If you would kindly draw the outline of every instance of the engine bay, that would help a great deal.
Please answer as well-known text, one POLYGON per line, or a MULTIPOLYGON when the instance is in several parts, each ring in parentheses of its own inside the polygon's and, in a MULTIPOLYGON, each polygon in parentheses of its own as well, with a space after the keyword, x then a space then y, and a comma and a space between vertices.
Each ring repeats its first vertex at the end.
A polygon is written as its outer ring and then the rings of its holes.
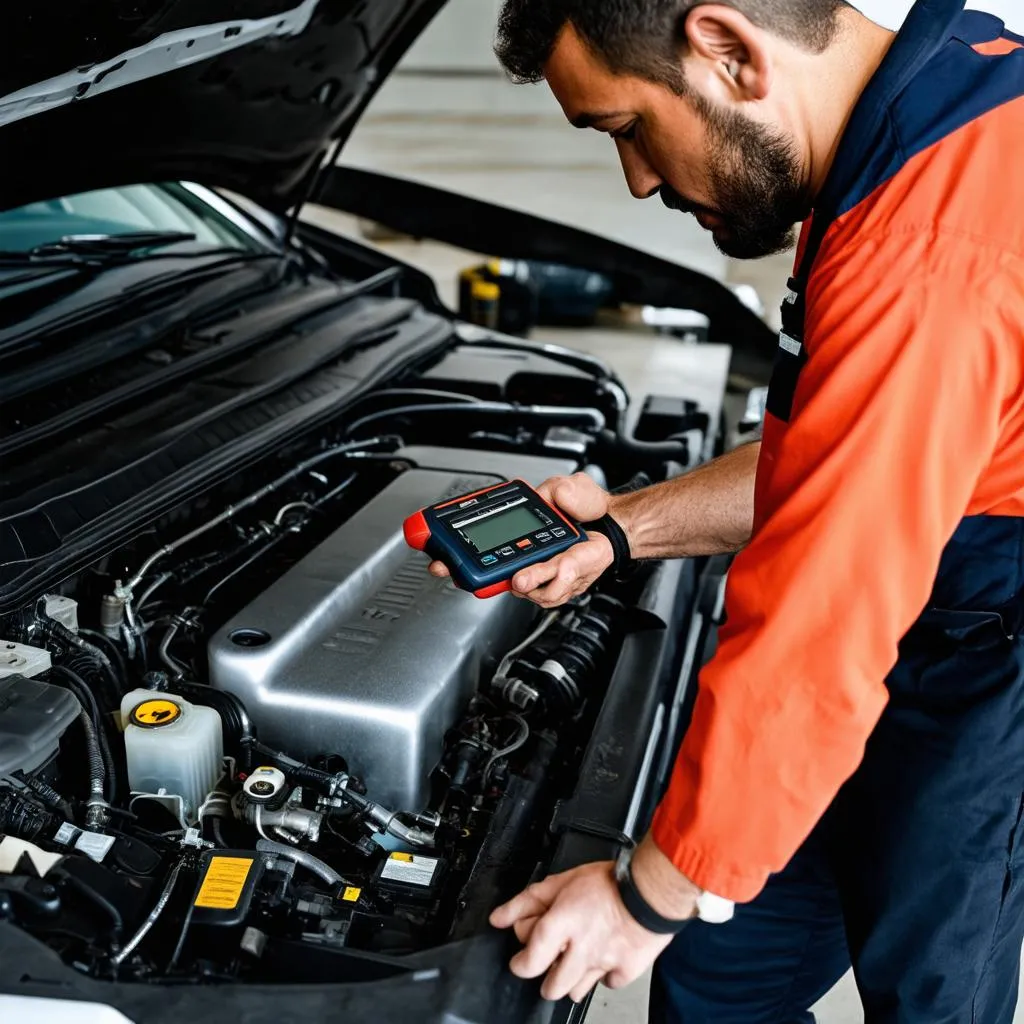
POLYGON ((590 594, 550 613, 510 596, 481 601, 426 573, 426 558, 403 543, 401 520, 416 508, 517 475, 535 485, 550 476, 584 470, 609 487, 656 480, 695 462, 693 409, 682 406, 676 421, 647 424, 645 443, 624 437, 622 389, 574 355, 493 346, 471 352, 497 367, 502 400, 511 360, 525 363, 534 404, 528 406, 460 394, 458 349, 433 364, 431 377, 394 380, 333 430, 296 442, 121 539, 102 557, 0 619, 0 919, 45 948, 73 972, 98 983, 227 984, 339 983, 389 978, 402 962, 482 934, 493 906, 554 865, 566 831, 592 835, 605 845, 630 841, 622 824, 596 822, 580 801, 581 778, 597 764, 622 791, 631 826, 643 821, 665 728, 633 740, 634 752, 599 727, 631 728, 619 709, 631 703, 651 720, 658 680, 679 676, 674 642, 633 649, 625 669, 623 648, 678 621, 679 580, 651 564, 627 582, 602 581, 590 594), (634 756, 639 779, 608 767, 634 756))

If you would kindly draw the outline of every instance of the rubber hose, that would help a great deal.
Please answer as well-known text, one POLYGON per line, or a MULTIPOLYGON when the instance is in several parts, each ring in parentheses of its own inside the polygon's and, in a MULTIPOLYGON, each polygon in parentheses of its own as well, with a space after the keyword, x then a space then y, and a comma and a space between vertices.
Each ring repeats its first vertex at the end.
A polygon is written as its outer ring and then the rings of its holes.
POLYGON ((233 693, 214 689, 210 686, 181 680, 170 681, 163 672, 149 674, 142 684, 147 688, 159 691, 170 690, 190 699, 194 703, 213 708, 220 716, 226 749, 239 746, 246 747, 255 742, 256 730, 243 702, 233 693), (164 676, 158 683, 153 677, 157 675, 164 676))
POLYGON ((313 855, 299 849, 266 839, 259 839, 256 846, 258 852, 271 853, 284 859, 290 860, 315 874, 328 885, 339 886, 345 884, 345 880, 326 863, 313 855))
POLYGON ((76 894, 102 912, 110 921, 112 934, 115 938, 119 938, 124 926, 124 922, 120 909, 112 902, 97 888, 67 869, 63 863, 57 863, 46 876, 61 880, 62 885, 74 890, 76 894))
POLYGON ((82 677, 66 666, 58 665, 50 669, 54 674, 65 680, 68 689, 74 694, 85 709, 91 713, 96 737, 110 787, 107 796, 111 803, 116 803, 121 794, 121 779, 100 711, 90 687, 82 677))
POLYGON ((304 765, 296 768, 287 767, 287 773, 297 782, 304 783, 310 786, 321 790, 326 793, 330 791, 331 784, 333 783, 334 777, 308 766, 304 765))
POLYGON ((88 754, 91 797, 88 802, 90 807, 106 805, 105 781, 106 777, 105 767, 95 728, 87 711, 83 707, 78 717, 84 732, 88 754))
POLYGON ((689 462, 690 446, 686 440, 653 442, 641 441, 631 437, 620 436, 609 430, 602 430, 599 436, 601 443, 612 451, 621 454, 627 454, 639 457, 652 457, 658 459, 677 459, 681 453, 686 453, 689 462))
POLYGON ((253 750, 268 758, 274 763, 278 764, 289 778, 295 783, 310 786, 326 795, 330 795, 332 785, 335 780, 334 776, 297 761, 293 758, 264 744, 254 740, 251 745, 253 750))
POLYGON ((64 643, 88 654, 99 662, 113 683, 119 699, 121 695, 121 684, 118 675, 106 653, 96 646, 83 639, 62 624, 52 619, 46 623, 45 629, 64 643))
POLYGON ((114 659, 117 663, 117 670, 122 693, 126 691, 128 686, 128 668, 123 653, 113 639, 100 632, 83 628, 79 628, 79 635, 91 638, 94 643, 98 641, 98 646, 112 654, 114 659))
POLYGON ((68 669, 84 679, 88 678, 90 693, 95 695, 100 705, 98 713, 103 712, 107 713, 115 711, 120 706, 120 696, 111 684, 99 662, 90 655, 84 652, 73 650, 66 658, 59 662, 59 666, 68 669))

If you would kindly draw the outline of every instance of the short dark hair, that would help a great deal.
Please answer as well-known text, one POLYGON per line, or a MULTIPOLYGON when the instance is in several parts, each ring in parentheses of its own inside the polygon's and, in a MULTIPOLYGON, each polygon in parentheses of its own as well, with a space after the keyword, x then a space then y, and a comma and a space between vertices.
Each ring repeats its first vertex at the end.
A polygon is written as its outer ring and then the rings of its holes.
MULTIPOLYGON (((679 48, 685 41, 684 25, 690 10, 710 0, 505 0, 499 18, 494 52, 513 81, 524 83, 543 80, 543 70, 564 27, 570 23, 585 44, 615 74, 632 74, 664 85, 676 92, 685 91, 679 60, 679 48)), ((813 53, 823 52, 836 36, 838 11, 850 5, 843 0, 721 0, 746 15, 754 24, 793 41, 813 53)))

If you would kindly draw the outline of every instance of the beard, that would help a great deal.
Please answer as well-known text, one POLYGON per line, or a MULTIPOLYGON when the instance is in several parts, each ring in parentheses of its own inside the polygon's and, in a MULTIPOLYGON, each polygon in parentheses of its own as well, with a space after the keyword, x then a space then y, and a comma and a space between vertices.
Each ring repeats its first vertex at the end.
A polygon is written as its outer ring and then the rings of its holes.
MULTIPOLYGON (((708 128, 709 179, 715 214, 724 221, 724 226, 713 231, 714 244, 724 255, 738 259, 756 259, 787 251, 794 244, 796 224, 806 218, 811 208, 811 200, 794 146, 789 139, 733 111, 724 111, 696 98, 699 110, 708 128)), ((691 212, 694 208, 666 184, 660 190, 665 206, 691 212)))

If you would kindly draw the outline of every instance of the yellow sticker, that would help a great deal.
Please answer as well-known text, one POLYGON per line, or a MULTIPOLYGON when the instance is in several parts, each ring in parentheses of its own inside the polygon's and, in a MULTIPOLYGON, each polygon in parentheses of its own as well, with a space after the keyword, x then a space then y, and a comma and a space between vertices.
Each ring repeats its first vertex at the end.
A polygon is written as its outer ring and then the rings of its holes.
POLYGON ((173 701, 165 698, 145 700, 135 707, 130 714, 130 721, 134 724, 147 728, 153 728, 167 725, 177 720, 181 715, 181 707, 173 701))
POLYGON ((248 858, 213 856, 210 861, 202 884, 194 902, 194 907, 224 910, 234 909, 240 901, 253 860, 248 858))
POLYGON ((346 887, 341 897, 343 901, 354 902, 358 901, 361 894, 361 889, 356 887, 346 887))
POLYGON ((414 858, 412 854, 399 852, 393 852, 389 859, 407 862, 412 862, 414 858))

